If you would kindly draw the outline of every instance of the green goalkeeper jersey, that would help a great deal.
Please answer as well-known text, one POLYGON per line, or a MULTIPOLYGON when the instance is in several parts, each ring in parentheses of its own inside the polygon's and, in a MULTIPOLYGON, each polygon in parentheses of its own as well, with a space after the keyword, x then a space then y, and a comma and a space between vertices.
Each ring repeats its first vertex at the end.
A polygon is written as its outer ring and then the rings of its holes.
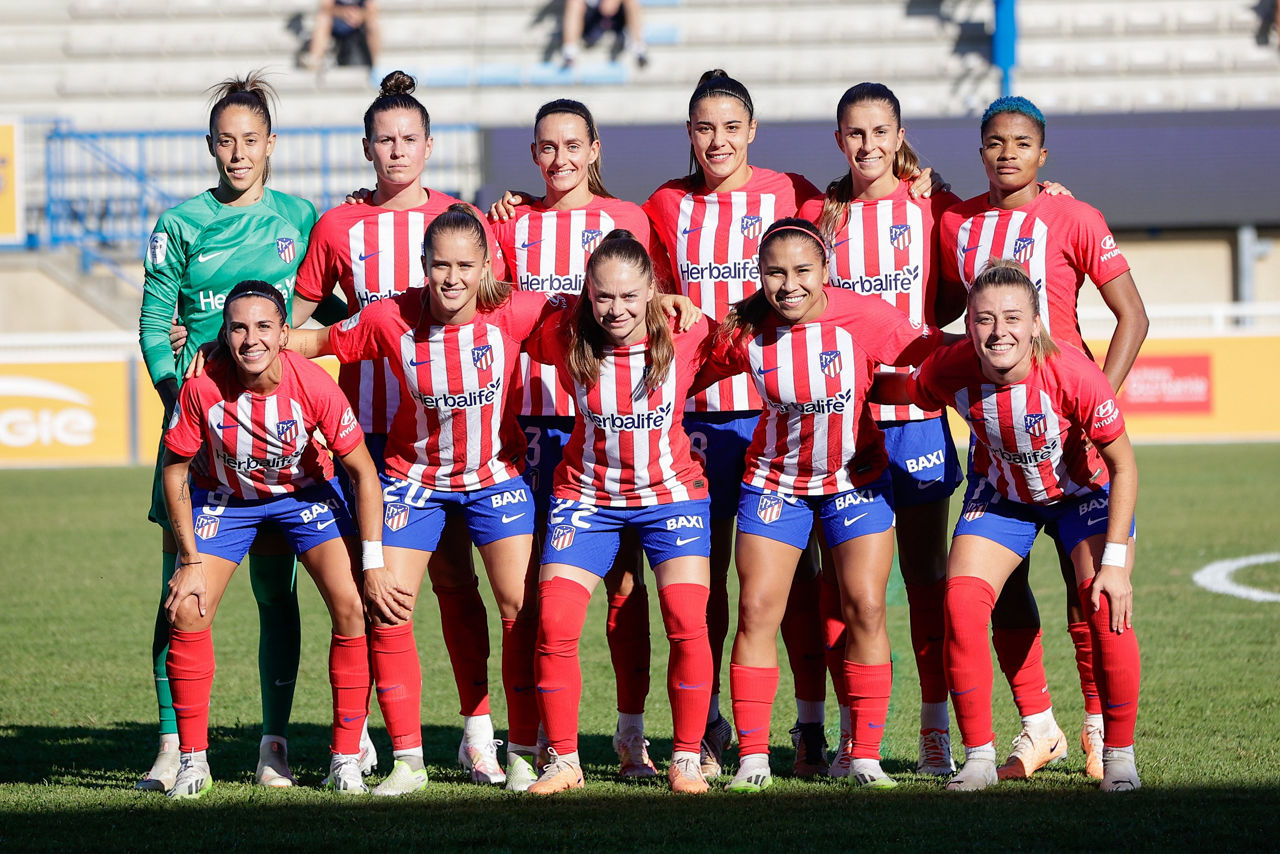
POLYGON ((264 280, 283 292, 288 306, 292 303, 297 269, 304 256, 311 229, 318 217, 312 202, 266 188, 261 200, 249 206, 224 205, 209 190, 161 214, 149 242, 144 263, 145 276, 139 335, 143 357, 154 385, 171 378, 179 382, 197 347, 216 338, 222 323, 222 308, 226 296, 237 282, 249 279, 264 280), (168 339, 174 317, 189 330, 186 344, 176 361, 168 339))

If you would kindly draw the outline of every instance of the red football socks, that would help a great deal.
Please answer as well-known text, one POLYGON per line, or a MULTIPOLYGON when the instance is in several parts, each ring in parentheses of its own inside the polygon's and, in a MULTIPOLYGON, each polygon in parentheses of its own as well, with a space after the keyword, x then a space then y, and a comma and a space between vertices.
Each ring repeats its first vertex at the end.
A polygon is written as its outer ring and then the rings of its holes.
POLYGON ((712 669, 711 653, 707 637, 706 614, 709 589, 699 584, 681 583, 667 585, 658 591, 664 625, 670 645, 668 669, 668 692, 673 716, 673 750, 698 752, 705 727, 711 691, 712 669))
POLYGON ((990 619, 996 596, 992 587, 984 579, 968 576, 952 577, 946 581, 944 604, 946 632, 944 644, 944 663, 954 711, 965 747, 977 747, 993 742, 991 699, 993 679, 988 638, 990 619))
POLYGON ((916 663, 922 703, 942 703, 947 701, 946 675, 943 661, 943 648, 945 625, 943 606, 945 591, 945 579, 931 584, 905 584, 908 601, 911 642, 916 663))
POLYGON ((361 734, 368 713, 371 685, 369 650, 366 636, 348 637, 332 634, 328 667, 333 701, 333 726, 331 752, 352 755, 358 753, 361 734))
POLYGON ((389 627, 372 626, 370 639, 373 673, 376 683, 376 695, 393 748, 398 751, 422 747, 420 706, 422 679, 418 652, 414 638, 412 621, 400 625, 389 627))
POLYGON ((1048 710, 1052 705, 1043 662, 1043 649, 1040 628, 1001 629, 997 627, 992 631, 992 640, 1001 669, 1009 684, 1020 715, 1024 718, 1048 710))
POLYGON ((853 742, 852 758, 878 759, 888 711, 893 679, 892 663, 869 665, 845 660, 843 669, 849 701, 853 742))
POLYGON ((779 667, 752 667, 730 663, 730 687, 734 724, 737 729, 740 756, 768 753, 771 711, 779 680, 779 667))
POLYGON ((847 628, 843 617, 842 606, 838 584, 824 579, 820 583, 819 611, 825 654, 826 667, 831 677, 839 706, 849 706, 843 667, 847 635, 847 628))
POLYGON ((502 619, 502 674, 504 690, 508 707, 508 741, 519 745, 532 745, 536 742, 538 725, 540 720, 535 689, 536 684, 534 658, 538 626, 536 618, 530 617, 525 619, 502 619))
POLYGON ((1069 623, 1068 628, 1075 651, 1076 662, 1084 703, 1084 710, 1087 715, 1099 715, 1103 713, 1093 669, 1093 649, 1092 634, 1088 621, 1077 623, 1069 623))
POLYGON ((210 627, 194 633, 171 628, 166 665, 179 737, 179 747, 182 752, 204 751, 208 748, 209 704, 215 668, 215 659, 210 627))
POLYGON ((539 615, 535 662, 537 700, 544 728, 551 747, 561 755, 576 752, 578 743, 578 713, 582 689, 578 650, 591 593, 580 584, 567 578, 558 577, 539 583, 539 615))
POLYGON ((626 714, 643 714, 650 685, 650 633, 647 588, 637 584, 628 595, 609 596, 606 626, 606 635, 615 677, 618 712, 626 714))
POLYGON ((443 637, 451 662, 459 697, 460 714, 467 717, 488 714, 490 710, 488 692, 487 663, 490 652, 486 610, 478 588, 478 580, 473 577, 469 583, 459 586, 433 586, 440 610, 443 637))
MULTIPOLYGON (((1089 616, 1089 624, 1093 634, 1094 672, 1100 694, 1104 727, 1104 745, 1108 747, 1127 747, 1133 745, 1139 695, 1141 665, 1138 642, 1133 628, 1127 628, 1120 634, 1110 629, 1110 603, 1105 593, 1100 599, 1100 608, 1089 616)), ((1092 578, 1079 585, 1080 600, 1087 613, 1092 607, 1090 603, 1092 578)))

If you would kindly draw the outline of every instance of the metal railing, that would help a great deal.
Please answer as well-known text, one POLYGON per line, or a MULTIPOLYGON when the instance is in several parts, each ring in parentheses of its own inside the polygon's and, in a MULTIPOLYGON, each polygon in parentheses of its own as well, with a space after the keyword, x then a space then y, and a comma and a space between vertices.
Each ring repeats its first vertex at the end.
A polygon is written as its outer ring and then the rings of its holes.
MULTIPOLYGON (((44 137, 44 245, 55 247, 71 245, 81 249, 82 270, 102 262, 119 277, 118 259, 141 258, 156 219, 165 210, 216 184, 216 175, 203 130, 129 131, 82 131, 63 124, 53 126, 44 137)), ((346 126, 279 130, 271 167, 270 187, 312 200, 321 212, 339 203, 350 190, 372 185, 374 177, 361 149, 362 128, 346 126)), ((461 198, 473 198, 481 183, 480 142, 478 128, 468 125, 433 126, 434 148, 423 181, 461 198)))

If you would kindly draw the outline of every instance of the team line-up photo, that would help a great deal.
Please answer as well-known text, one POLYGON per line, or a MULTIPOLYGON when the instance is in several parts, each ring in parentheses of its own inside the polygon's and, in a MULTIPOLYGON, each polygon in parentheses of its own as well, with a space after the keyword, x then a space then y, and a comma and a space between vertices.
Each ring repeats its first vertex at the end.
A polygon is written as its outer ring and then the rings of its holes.
POLYGON ((149 517, 160 526, 163 581, 151 648, 159 713, 159 751, 137 787, 185 800, 205 796, 225 758, 208 755, 216 613, 235 569, 244 560, 258 608, 262 735, 255 781, 266 788, 295 786, 286 738, 294 692, 321 690, 298 676, 301 635, 296 565, 313 579, 330 617, 331 745, 326 787, 341 795, 409 796, 428 787, 422 728, 422 673, 413 621, 430 581, 463 722, 457 759, 474 783, 547 796, 585 786, 578 741, 583 679, 578 657, 591 595, 604 582, 607 644, 616 679, 618 775, 666 778, 675 793, 760 792, 771 786, 770 723, 780 681, 779 634, 795 681, 794 777, 838 777, 861 789, 894 788, 880 755, 895 674, 886 622, 886 594, 896 557, 907 595, 911 649, 921 696, 915 771, 958 793, 1017 783, 1078 748, 1104 793, 1140 788, 1133 746, 1141 676, 1133 597, 1138 469, 1116 396, 1147 333, 1147 315, 1126 261, 1100 212, 1037 174, 1047 159, 1045 115, 1024 97, 991 102, 974 130, 988 190, 962 201, 911 150, 895 93, 879 82, 855 84, 835 104, 834 140, 849 168, 825 186, 749 162, 757 127, 749 89, 719 68, 702 75, 688 102, 689 169, 636 205, 606 191, 597 126, 586 104, 561 98, 536 109, 529 152, 544 186, 507 192, 485 212, 422 183, 434 139, 412 76, 393 71, 362 118, 373 183, 319 217, 311 202, 273 190, 275 92, 256 72, 214 86, 207 134, 218 184, 161 215, 147 245, 139 342, 166 416, 149 517), (1085 717, 1058 722, 1046 678, 1039 613, 1028 582, 1029 553, 1042 530, 1056 546, 1085 717), (655 591, 668 646, 671 756, 650 756, 645 731, 651 590, 655 591), (489 626, 472 552, 478 552, 500 620, 500 669, 508 721, 501 741, 489 709, 489 626), (1101 365, 1081 339, 1076 300, 1089 278, 1116 319, 1101 365), (1010 747, 994 733, 992 647, 1022 721, 1010 747), (839 704, 839 743, 829 751, 824 717, 828 678, 839 704), (957 453, 946 409, 969 427, 968 455, 957 453), (337 357, 337 380, 313 358, 337 357), (963 486, 962 510, 950 519, 951 496, 963 486), (375 700, 387 732, 367 724, 375 700))

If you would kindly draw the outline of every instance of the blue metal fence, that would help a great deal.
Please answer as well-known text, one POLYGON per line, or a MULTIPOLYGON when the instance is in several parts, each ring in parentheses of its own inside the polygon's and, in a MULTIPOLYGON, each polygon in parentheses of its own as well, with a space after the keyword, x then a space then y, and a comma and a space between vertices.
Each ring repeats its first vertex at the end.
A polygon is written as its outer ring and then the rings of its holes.
MULTIPOLYGON (((141 258, 153 224, 164 210, 216 184, 216 172, 202 130, 141 131, 83 131, 57 124, 45 136, 45 234, 41 236, 46 246, 78 246, 85 269, 97 262, 112 267, 112 259, 141 258)), ((361 127, 314 127, 279 131, 271 166, 270 187, 312 200, 321 211, 338 204, 354 188, 373 185, 374 175, 361 150, 361 127)), ((473 198, 480 184, 479 132, 473 125, 433 126, 434 148, 424 180, 429 185, 463 198, 473 198)))

